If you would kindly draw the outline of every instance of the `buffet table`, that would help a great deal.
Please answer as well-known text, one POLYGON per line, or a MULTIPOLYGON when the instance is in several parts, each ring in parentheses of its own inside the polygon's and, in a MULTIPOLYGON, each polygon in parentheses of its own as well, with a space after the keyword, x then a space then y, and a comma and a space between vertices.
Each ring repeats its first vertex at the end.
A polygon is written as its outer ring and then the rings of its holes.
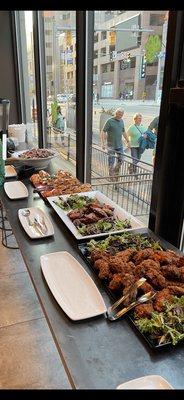
MULTIPOLYGON (((151 349, 126 317, 115 322, 111 322, 103 315, 86 320, 75 322, 71 321, 56 302, 43 276, 40 265, 40 255, 61 251, 66 251, 72 254, 81 264, 94 281, 102 295, 107 307, 114 302, 109 297, 100 281, 89 268, 79 253, 76 239, 72 235, 53 209, 42 200, 38 194, 33 193, 34 189, 27 178, 24 182, 29 192, 29 198, 20 200, 10 200, 5 193, 3 187, 0 188, 0 197, 15 236, 28 271, 58 350, 60 357, 73 388, 80 389, 114 389, 122 383, 146 375, 160 375, 167 380, 176 389, 184 389, 184 362, 184 347, 182 343, 175 348, 167 348, 157 351, 151 349), (39 207, 49 216, 54 228, 54 236, 35 240, 30 239, 25 232, 20 223, 17 212, 22 207, 39 207)), ((59 166, 53 162, 47 172, 53 173, 59 166)), ((142 229, 138 232, 151 232, 147 229, 142 229)))

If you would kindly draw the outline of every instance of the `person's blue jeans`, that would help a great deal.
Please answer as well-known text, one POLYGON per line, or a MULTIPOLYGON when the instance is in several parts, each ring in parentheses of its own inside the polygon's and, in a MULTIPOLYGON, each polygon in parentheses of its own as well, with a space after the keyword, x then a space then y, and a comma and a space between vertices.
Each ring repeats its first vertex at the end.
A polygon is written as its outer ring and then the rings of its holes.
POLYGON ((117 156, 117 162, 118 164, 122 164, 124 158, 123 155, 124 154, 123 150, 123 146, 122 146, 118 148, 116 148, 108 147, 108 163, 109 167, 113 167, 114 166, 115 158, 115 153, 117 156))
POLYGON ((131 153, 133 164, 133 172, 137 171, 136 170, 136 166, 138 163, 141 157, 141 152, 139 147, 131 147, 131 153))

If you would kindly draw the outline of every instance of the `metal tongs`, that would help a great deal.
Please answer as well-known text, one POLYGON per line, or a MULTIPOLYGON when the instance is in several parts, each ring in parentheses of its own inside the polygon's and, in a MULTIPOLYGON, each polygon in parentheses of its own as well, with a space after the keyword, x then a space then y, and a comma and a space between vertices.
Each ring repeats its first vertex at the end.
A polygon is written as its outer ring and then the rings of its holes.
POLYGON ((109 320, 113 321, 119 318, 129 311, 131 309, 135 307, 136 305, 141 304, 148 301, 153 298, 156 294, 151 291, 144 294, 136 300, 132 302, 129 306, 125 307, 121 310, 115 314, 114 313, 113 311, 122 303, 123 303, 126 298, 130 295, 131 291, 139 288, 146 280, 145 278, 141 278, 131 286, 128 292, 117 301, 111 306, 107 309, 107 313, 106 314, 109 320))

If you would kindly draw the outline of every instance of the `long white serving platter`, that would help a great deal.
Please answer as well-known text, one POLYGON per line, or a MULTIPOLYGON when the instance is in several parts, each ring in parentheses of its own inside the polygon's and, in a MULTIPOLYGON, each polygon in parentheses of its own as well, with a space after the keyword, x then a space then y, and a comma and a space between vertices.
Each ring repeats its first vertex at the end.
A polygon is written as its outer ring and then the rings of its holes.
POLYGON ((106 307, 103 299, 93 280, 76 259, 69 253, 65 251, 61 251, 40 256, 41 269, 48 285, 53 295, 60 306, 70 319, 74 320, 74 321, 86 319, 100 315, 106 312, 106 307))
POLYGON ((76 194, 79 196, 83 196, 85 195, 97 199, 102 203, 108 204, 114 208, 114 216, 121 220, 129 219, 132 226, 132 228, 125 229, 114 231, 113 230, 103 233, 91 235, 87 235, 85 236, 81 235, 73 223, 67 215, 69 211, 65 211, 60 208, 60 207, 56 205, 54 201, 57 201, 59 197, 63 199, 63 200, 67 200, 67 198, 71 195, 54 196, 46 198, 53 208, 57 213, 61 219, 72 233, 75 237, 75 238, 79 240, 82 239, 95 238, 101 236, 106 236, 109 234, 116 234, 121 233, 126 231, 130 231, 133 229, 139 229, 144 227, 144 225, 138 220, 129 213, 127 212, 114 202, 102 193, 99 191, 93 191, 89 192, 85 192, 76 194))

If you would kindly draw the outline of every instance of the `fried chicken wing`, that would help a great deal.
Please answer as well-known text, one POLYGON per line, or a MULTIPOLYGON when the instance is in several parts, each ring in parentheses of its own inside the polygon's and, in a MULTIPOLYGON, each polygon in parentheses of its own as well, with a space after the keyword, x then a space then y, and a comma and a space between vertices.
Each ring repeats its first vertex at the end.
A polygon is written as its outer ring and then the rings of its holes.
POLYGON ((174 279, 178 279, 179 281, 181 273, 180 272, 181 268, 176 267, 175 265, 169 264, 170 265, 162 266, 161 270, 163 275, 165 276, 163 277, 174 279))
POLYGON ((164 289, 158 292, 153 300, 153 304, 154 310, 160 312, 164 310, 164 302, 167 301, 170 303, 172 302, 172 296, 170 290, 168 288, 164 288, 164 289))
POLYGON ((184 287, 178 286, 172 285, 174 286, 168 286, 168 288, 171 294, 175 295, 179 297, 184 295, 184 287))
POLYGON ((153 311, 154 311, 152 302, 149 302, 149 303, 137 305, 135 308, 135 317, 138 318, 151 318, 151 315, 153 311))
POLYGON ((147 259, 151 257, 154 253, 153 249, 149 248, 146 248, 146 249, 138 251, 139 252, 136 252, 133 258, 133 262, 134 261, 136 265, 140 264, 142 261, 147 259))

